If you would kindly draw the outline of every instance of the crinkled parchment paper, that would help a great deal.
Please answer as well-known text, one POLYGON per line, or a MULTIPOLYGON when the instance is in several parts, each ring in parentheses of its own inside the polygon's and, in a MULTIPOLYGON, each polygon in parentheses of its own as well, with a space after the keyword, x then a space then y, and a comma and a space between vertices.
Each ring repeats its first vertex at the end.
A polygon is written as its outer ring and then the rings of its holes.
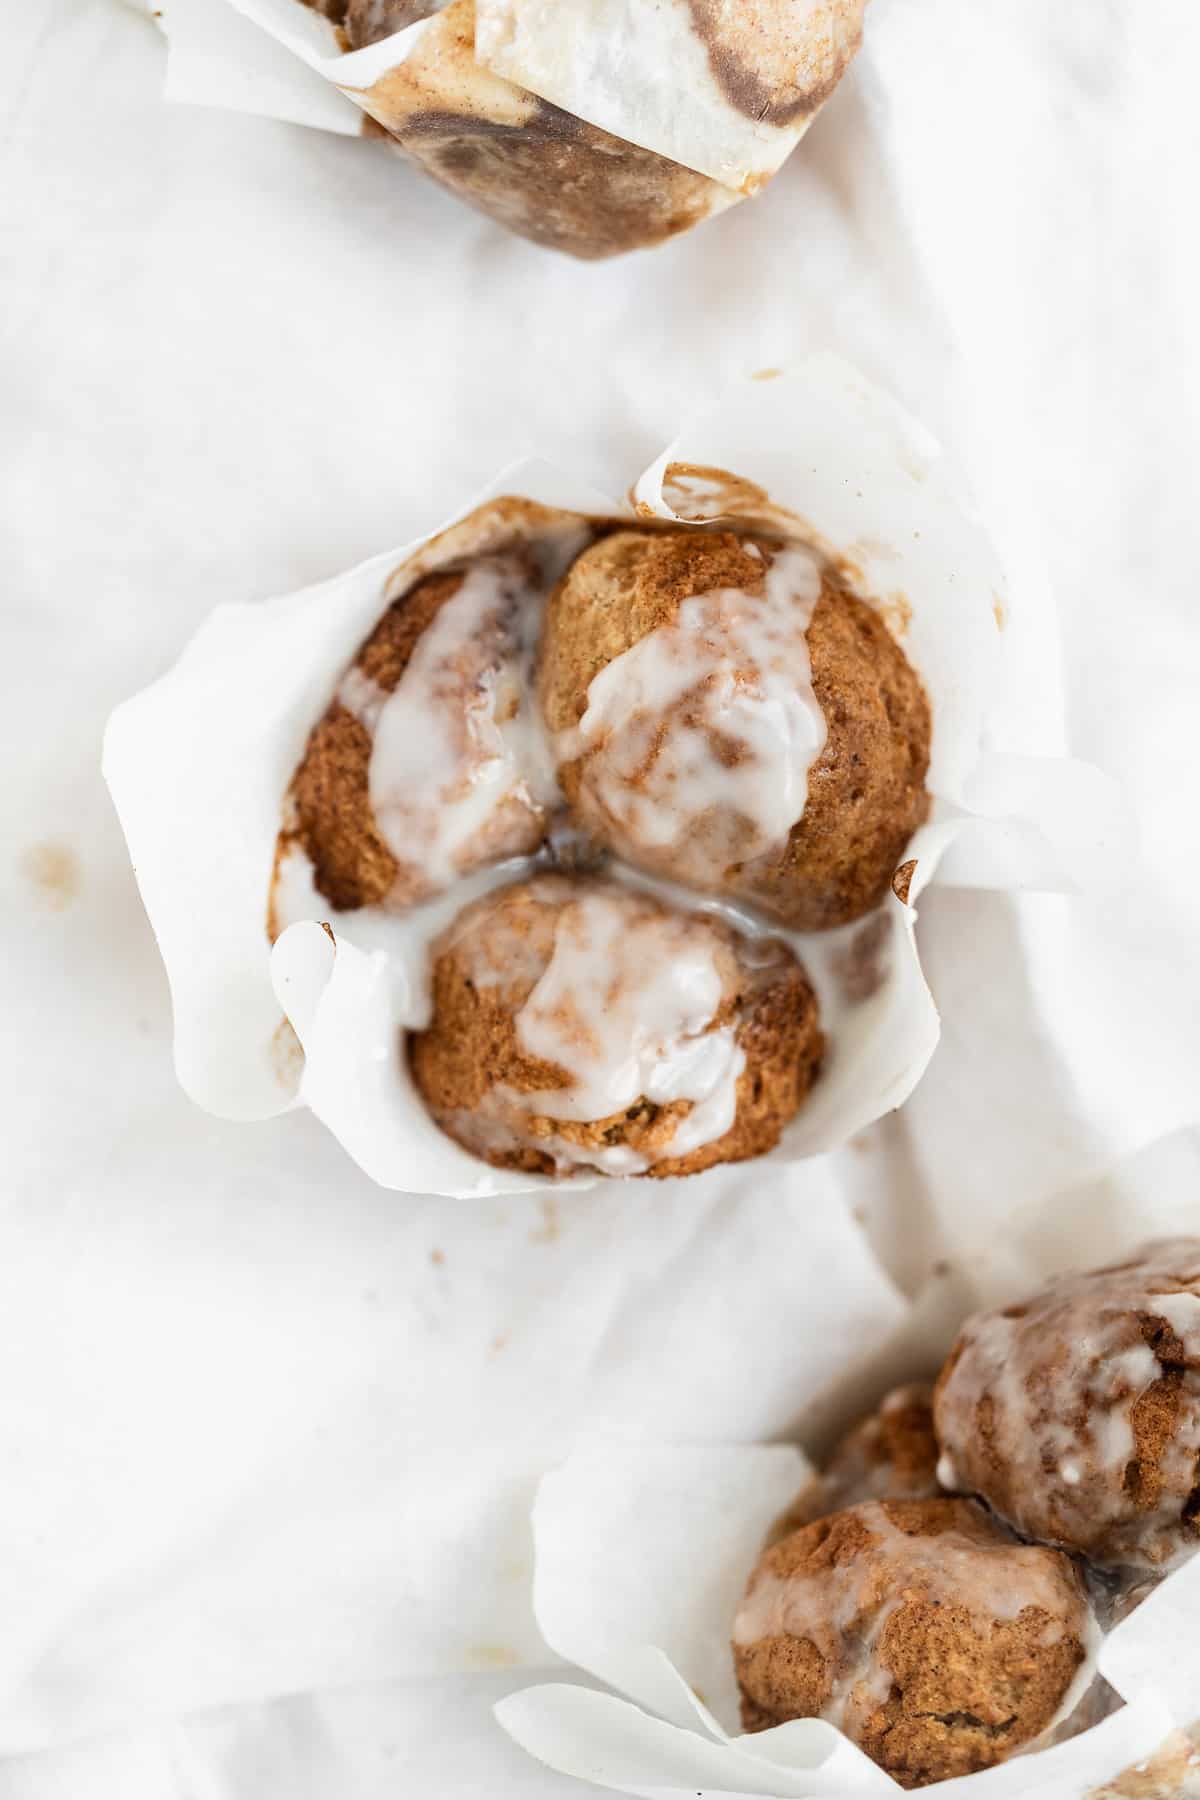
MULTIPOLYGON (((220 606, 167 676, 112 716, 103 762, 172 985, 178 1076, 195 1101, 226 1117, 262 1118, 304 1101, 377 1182, 400 1189, 463 1195, 530 1189, 547 1179, 487 1168, 434 1128, 412 1086, 400 1045, 408 988, 392 979, 405 926, 371 909, 335 916, 316 894, 268 953, 264 921, 285 791, 311 729, 389 594, 453 557, 502 542, 513 527, 489 498, 516 494, 558 513, 607 516, 630 509, 536 463, 509 470, 459 520, 318 587, 268 603, 220 606)), ((916 954, 915 903, 949 841, 962 836, 960 867, 968 873, 977 840, 986 880, 1003 880, 1006 853, 1034 848, 1050 881, 1070 881, 1074 851, 1109 822, 1073 763, 992 761, 983 749, 1006 601, 999 564, 928 433, 843 363, 816 356, 787 378, 745 383, 693 422, 635 486, 634 509, 646 517, 755 523, 814 542, 895 630, 928 690, 935 725, 929 771, 932 817, 910 843, 904 888, 870 919, 828 934, 790 934, 818 989, 829 1047, 820 1081, 771 1159, 783 1162, 835 1147, 907 1098, 933 1053, 939 1024, 916 954), (1070 821, 1055 843, 1055 812, 1070 821)), ((453 899, 438 901, 431 930, 453 914, 453 899)))
MULTIPOLYGON (((1189 0, 1098 15, 1093 1, 872 0, 865 52, 769 195, 656 255, 594 267, 530 254, 367 146, 251 118, 158 103, 165 49, 149 23, 108 0, 42 0, 7 17, 5 205, 26 247, 9 280, 17 381, 3 417, 16 562, 6 596, 6 720, 21 766, 4 787, 6 945, 0 1427, 3 1800, 397 1800, 571 1800, 592 1791, 533 1762, 494 1727, 486 1703, 551 1656, 529 1611, 529 1510, 538 1474, 567 1456, 576 1431, 710 1444, 789 1437, 817 1379, 848 1386, 837 1359, 894 1328, 899 1304, 848 1221, 860 1199, 904 1276, 1008 1231, 1012 1211, 1196 1116, 1199 839, 1179 826, 1195 751, 1197 510, 1189 483, 1200 419, 1190 194, 1200 13, 1189 0), (1115 897, 950 891, 926 890, 917 935, 944 1026, 935 1063, 904 1110, 825 1163, 572 1194, 518 1196, 455 1207, 374 1189, 309 1115, 234 1128, 190 1105, 173 1078, 167 988, 95 762, 105 714, 164 670, 216 600, 292 591, 426 528, 528 444, 616 494, 674 430, 682 395, 832 341, 920 412, 965 456, 1010 578, 1006 655, 1031 631, 1041 642, 1003 713, 1006 749, 1046 754, 1068 743, 1127 782, 1141 829, 1115 897), (531 1458, 512 1486, 496 1445, 531 1458)), ((1155 1191, 1200 1195, 1194 1149, 1155 1154, 1155 1191)), ((361 110, 315 74, 310 79, 355 131, 361 110)), ((244 31, 296 71, 297 59, 243 18, 244 31)))

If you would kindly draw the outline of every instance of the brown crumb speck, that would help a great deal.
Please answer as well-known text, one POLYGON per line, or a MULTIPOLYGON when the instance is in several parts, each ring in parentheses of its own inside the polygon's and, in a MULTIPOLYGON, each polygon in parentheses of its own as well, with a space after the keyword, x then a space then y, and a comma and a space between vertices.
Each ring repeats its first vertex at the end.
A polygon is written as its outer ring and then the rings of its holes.
POLYGON ((552 1193, 544 1193, 537 1198, 542 1221, 529 1232, 529 1242, 537 1244, 547 1244, 557 1242, 562 1232, 560 1208, 557 1196, 552 1193))
POLYGON ((28 846, 21 859, 21 868, 41 904, 49 910, 62 911, 78 897, 82 884, 82 872, 78 857, 68 846, 53 841, 28 846))
POLYGON ((285 1017, 281 1019, 269 1042, 269 1057, 272 1069, 281 1086, 290 1093, 296 1089, 304 1066, 305 1058, 303 1048, 289 1020, 285 1017))
POLYGON ((892 888, 896 897, 902 904, 907 905, 913 876, 917 866, 916 859, 909 859, 898 868, 892 882, 892 888))

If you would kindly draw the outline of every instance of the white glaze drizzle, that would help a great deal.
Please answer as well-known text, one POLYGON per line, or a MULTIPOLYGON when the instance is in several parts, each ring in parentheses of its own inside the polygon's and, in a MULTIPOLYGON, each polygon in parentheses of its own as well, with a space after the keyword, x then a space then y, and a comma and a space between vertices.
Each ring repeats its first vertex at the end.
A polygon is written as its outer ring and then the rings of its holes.
POLYGON ((711 1117, 692 1147, 721 1134, 732 1124, 736 1079, 745 1063, 729 1029, 709 1030, 722 998, 723 980, 714 955, 718 944, 710 929, 693 914, 670 914, 631 892, 590 887, 564 906, 558 918, 552 959, 516 1018, 517 1039, 528 1054, 564 1067, 572 1078, 572 1087, 546 1096, 547 1115, 576 1120, 600 1119, 625 1110, 641 1096, 663 1105, 682 1099, 710 1108, 711 1117))
POLYGON ((335 697, 372 735, 367 791, 376 828, 405 874, 404 897, 412 896, 414 868, 418 897, 446 888, 482 854, 497 858, 527 850, 538 834, 539 823, 559 799, 554 768, 533 701, 530 674, 546 593, 527 557, 510 552, 474 559, 463 572, 459 589, 444 602, 420 636, 394 690, 386 692, 354 666, 343 677, 335 697))
MULTIPOLYGON (((431 1021, 429 946, 460 911, 486 892, 544 871, 556 861, 552 847, 532 854, 508 854, 460 876, 446 892, 412 904, 387 903, 339 913, 315 888, 312 864, 295 840, 282 855, 272 887, 271 914, 276 932, 302 920, 326 920, 338 935, 387 960, 398 1031, 421 1030, 431 1021)), ((843 980, 842 967, 856 941, 882 919, 880 914, 828 933, 799 934, 768 923, 751 910, 614 862, 606 872, 631 889, 656 895, 666 903, 719 918, 740 933, 742 962, 753 961, 756 943, 768 937, 786 944, 805 968, 816 989, 827 1036, 825 1067, 837 1058, 841 1022, 862 1008, 862 998, 843 980)), ((545 531, 523 548, 533 554, 539 578, 533 583, 520 637, 522 675, 528 685, 528 659, 540 628, 546 594, 592 537, 592 528, 582 519, 545 531)), ((576 1163, 595 1167, 612 1176, 644 1173, 644 1160, 624 1146, 582 1147, 560 1139, 541 1142, 566 1173, 576 1163)), ((343 679, 342 701, 365 722, 375 722, 388 696, 352 668, 343 679)), ((516 758, 531 769, 525 781, 531 794, 547 794, 550 757, 537 719, 533 720, 531 748, 516 758)), ((694 1146, 691 1135, 705 1129, 702 1105, 699 1119, 682 1121, 674 1155, 694 1146)), ((498 1120, 478 1120, 478 1134, 488 1135, 490 1148, 516 1148, 515 1142, 491 1143, 507 1129, 498 1120)), ((557 827, 550 821, 550 846, 557 827)), ((521 714, 521 730, 530 716, 521 714)))
MULTIPOLYGON (((678 880, 703 884, 731 864, 778 852, 805 809, 808 772, 825 744, 826 724, 812 687, 806 632, 821 591, 821 564, 813 551, 796 545, 774 553, 758 596, 729 587, 685 599, 670 622, 659 626, 605 666, 589 683, 586 708, 576 727, 555 737, 559 764, 584 756, 581 801, 649 857, 669 863, 678 880)), ((746 554, 762 555, 757 546, 746 544, 746 554)))
MULTIPOLYGON (((1064 1607, 1071 1595, 1069 1568, 1057 1566, 1052 1552, 1016 1543, 998 1534, 995 1543, 982 1542, 954 1528, 929 1536, 908 1535, 892 1522, 883 1503, 869 1500, 855 1509, 875 1541, 871 1548, 832 1566, 780 1576, 765 1570, 755 1576, 734 1622, 733 1643, 742 1648, 772 1636, 789 1635, 813 1642, 831 1675, 831 1694, 820 1715, 856 1740, 872 1714, 889 1699, 894 1677, 878 1651, 887 1623, 900 1607, 915 1600, 964 1609, 980 1639, 988 1640, 994 1623, 1015 1620, 1028 1607, 1048 1614, 1039 1642, 1046 1649, 1062 1639, 1064 1607), (885 1557, 895 1574, 882 1600, 879 1596, 880 1566, 885 1557)), ((1080 1591, 1070 1623, 1084 1645, 1085 1660, 1045 1731, 1049 1732, 1077 1704, 1091 1676, 1091 1657, 1099 1637, 1088 1603, 1080 1591)))
POLYGON ((552 1156, 562 1165, 587 1164, 621 1175, 641 1173, 655 1161, 682 1156, 726 1134, 735 1119, 738 1079, 746 1063, 732 1024, 714 1028, 732 966, 720 967, 731 955, 712 928, 696 912, 675 912, 638 890, 592 881, 571 884, 559 876, 543 876, 538 889, 558 909, 549 961, 543 961, 526 936, 506 928, 502 917, 489 917, 486 944, 476 944, 469 919, 453 929, 449 940, 468 963, 476 987, 512 982, 533 985, 514 1022, 518 1045, 527 1055, 565 1070, 569 1084, 527 1093, 499 1087, 487 1097, 482 1131, 490 1149, 532 1148, 552 1156), (663 1107, 684 1100, 690 1105, 653 1159, 625 1145, 583 1147, 556 1133, 522 1125, 530 1117, 590 1123, 621 1114, 642 1099, 663 1107))
POLYGON ((1102 1566, 1167 1569, 1190 1554, 1200 1540, 1183 1526, 1182 1514, 1200 1474, 1200 1240, 1184 1238, 1147 1245, 1130 1267, 1057 1278, 1021 1308, 975 1314, 964 1326, 966 1345, 945 1383, 938 1403, 938 1430, 943 1449, 938 1476, 944 1485, 979 1491, 1024 1534, 1079 1547, 1102 1566), (1159 1464, 1162 1490, 1156 1505, 1138 1506, 1125 1488, 1125 1470, 1136 1452, 1132 1410, 1164 1370, 1141 1331, 1141 1316, 1164 1320, 1182 1344, 1184 1362, 1173 1429, 1159 1464), (989 1401, 991 1443, 1005 1473, 1005 1493, 998 1493, 980 1452, 976 1416, 985 1395, 989 1401))

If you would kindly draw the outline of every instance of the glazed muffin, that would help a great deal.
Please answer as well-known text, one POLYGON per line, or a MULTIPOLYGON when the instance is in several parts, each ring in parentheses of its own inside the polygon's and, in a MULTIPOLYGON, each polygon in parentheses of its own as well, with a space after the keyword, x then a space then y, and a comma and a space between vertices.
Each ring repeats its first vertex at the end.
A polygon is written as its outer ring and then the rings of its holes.
POLYGON ((288 792, 280 853, 301 849, 311 864, 314 889, 340 912, 371 905, 398 911, 429 899, 487 863, 534 852, 542 842, 558 792, 530 701, 527 681, 543 599, 536 563, 529 552, 516 550, 483 557, 425 578, 392 604, 360 649, 311 735, 288 792))
POLYGON ((546 874, 492 892, 466 908, 432 948, 432 1021, 408 1040, 412 1076, 433 1118, 449 1136, 496 1166, 551 1175, 582 1166, 617 1175, 677 1176, 762 1154, 774 1146, 814 1080, 823 1047, 815 995, 792 951, 775 939, 746 937, 719 919, 677 908, 617 880, 546 874))
POLYGON ((941 1499, 870 1501, 805 1526, 764 1552, 751 1578, 734 1627, 734 1656, 745 1729, 755 1732, 797 1717, 819 1717, 831 1721, 906 1788, 986 1769, 1032 1744, 1057 1721, 1088 1654, 1094 1626, 1081 1579, 1071 1559, 1061 1551, 1017 1543, 972 1500, 941 1499))
POLYGON ((925 787, 931 732, 929 706, 918 678, 877 611, 847 591, 807 548, 746 540, 726 533, 626 531, 609 534, 578 557, 550 598, 539 675, 540 698, 566 799, 580 826, 623 858, 699 889, 742 899, 795 929, 824 929, 856 919, 878 906, 929 803, 925 787))
POLYGON ((942 1494, 937 1478, 939 1451, 933 1428, 931 1385, 911 1382, 889 1392, 875 1411, 858 1422, 837 1444, 819 1473, 806 1484, 789 1508, 775 1521, 766 1540, 767 1548, 800 1527, 822 1517, 870 1499, 928 1499, 942 1494))
POLYGON ((967 1321, 939 1379, 935 1399, 935 1426, 943 1451, 942 1475, 948 1484, 979 1494, 1021 1533, 1077 1551, 1102 1567, 1164 1570, 1200 1545, 1200 1238, 1152 1242, 1130 1260, 1098 1271, 1053 1279, 1023 1304, 980 1313, 967 1321))

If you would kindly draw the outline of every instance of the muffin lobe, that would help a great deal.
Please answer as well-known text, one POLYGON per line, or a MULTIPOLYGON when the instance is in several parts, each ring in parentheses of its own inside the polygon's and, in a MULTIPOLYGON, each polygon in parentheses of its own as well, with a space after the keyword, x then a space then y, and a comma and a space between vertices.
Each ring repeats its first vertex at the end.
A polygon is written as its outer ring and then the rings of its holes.
POLYGON ((821 1717, 835 1724, 906 1788, 980 1771, 1028 1746, 1055 1722, 1085 1661, 1093 1627, 1083 1584, 1069 1556, 1051 1549, 1015 1543, 973 1500, 941 1499, 869 1501, 808 1525, 766 1550, 751 1578, 734 1630, 734 1657, 746 1730, 761 1730, 796 1717, 821 1717))
POLYGON ((505 552, 426 577, 392 604, 361 648, 310 738, 290 786, 280 852, 300 848, 311 862, 315 889, 339 912, 372 905, 397 910, 425 901, 482 865, 537 850, 558 795, 524 691, 540 600, 535 568, 520 552, 505 552))
POLYGON ((931 1385, 911 1382, 887 1393, 877 1409, 854 1425, 837 1444, 819 1473, 810 1480, 772 1527, 765 1544, 767 1548, 803 1525, 861 1502, 874 1499, 921 1499, 937 1497, 942 1491, 937 1481, 938 1447, 933 1428, 931 1385))
POLYGON ((881 903, 914 829, 925 819, 931 720, 921 683, 878 613, 840 585, 808 550, 694 530, 676 532, 621 531, 604 538, 578 558, 550 598, 539 677, 543 714, 555 744, 562 787, 579 824, 621 856, 703 890, 738 897, 797 929, 824 929, 860 917, 881 903))
POLYGON ((967 1321, 936 1386, 935 1421, 947 1484, 977 1493, 1018 1531, 1081 1553, 1099 1566, 1164 1570, 1200 1545, 1200 1238, 1153 1241, 1121 1265, 1052 1280, 1023 1304, 976 1314, 967 1321))
POLYGON ((783 943, 745 937, 718 919, 676 908, 621 882, 546 874, 492 892, 468 907, 432 947, 432 1022, 408 1040, 412 1074, 432 1117, 451 1137, 496 1166, 552 1175, 583 1165, 609 1174, 684 1175, 772 1149, 814 1081, 822 1049, 816 999, 800 965, 783 943))

